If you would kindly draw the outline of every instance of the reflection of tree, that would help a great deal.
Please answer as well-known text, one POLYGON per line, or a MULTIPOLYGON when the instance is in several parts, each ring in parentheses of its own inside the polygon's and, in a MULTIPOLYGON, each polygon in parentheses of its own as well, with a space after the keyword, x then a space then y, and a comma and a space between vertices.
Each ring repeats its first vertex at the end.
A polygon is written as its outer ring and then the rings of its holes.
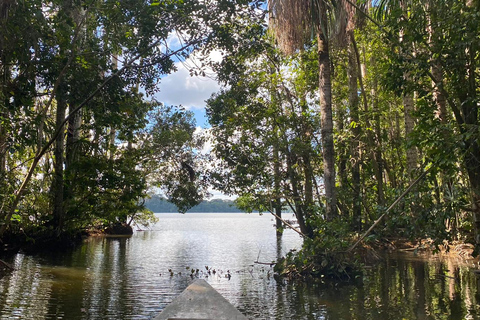
POLYGON ((417 298, 415 302, 416 306, 416 310, 415 313, 418 320, 427 319, 426 308, 425 287, 426 283, 425 278, 426 280, 425 273, 425 265, 422 263, 415 263, 414 266, 415 279, 414 285, 414 289, 417 294, 417 298))
POLYGON ((46 317, 49 307, 49 295, 52 291, 52 281, 44 281, 38 276, 41 272, 41 268, 32 257, 28 257, 24 255, 17 255, 13 264, 15 269, 11 274, 0 279, 0 316, 4 319, 18 318, 19 315, 25 318, 40 317, 46 317))
POLYGON ((128 238, 112 239, 106 238, 94 245, 92 254, 90 256, 89 269, 85 281, 85 288, 83 296, 83 308, 87 314, 87 318, 93 318, 101 314, 105 314, 114 315, 120 318, 125 315, 134 314, 134 310, 136 306, 126 302, 128 297, 131 293, 129 291, 132 275, 128 272, 128 268, 126 264, 126 257, 128 257, 127 246, 128 238))
MULTIPOLYGON (((349 300, 349 317, 357 319, 464 319, 471 315, 479 314, 480 309, 477 304, 478 298, 472 293, 476 291, 476 279, 466 266, 459 266, 457 262, 452 260, 441 261, 429 261, 425 259, 408 260, 404 258, 387 258, 385 262, 370 271, 363 279, 363 285, 351 290, 349 300)), ((338 310, 340 318, 342 312, 338 310)))
MULTIPOLYGON (((146 253, 152 253, 152 246, 160 245, 153 250, 165 251, 163 256, 171 257, 170 263, 179 265, 175 272, 184 271, 185 261, 194 261, 197 266, 203 262, 196 254, 200 250, 184 247, 191 246, 191 239, 179 245, 165 244, 167 238, 172 240, 172 232, 143 232, 132 238, 104 238, 90 239, 87 243, 68 254, 44 255, 40 258, 19 254, 12 264, 16 267, 13 273, 0 279, 0 310, 2 319, 18 317, 25 319, 52 318, 79 319, 125 319, 133 315, 152 316, 152 305, 162 307, 186 287, 191 279, 188 275, 176 276, 172 279, 166 275, 158 276, 157 272, 166 272, 157 268, 158 259, 149 257, 146 253), (163 287, 165 291, 158 296, 158 287, 163 287), (188 256, 184 255, 185 250, 189 251, 188 256)), ((423 319, 434 320, 476 319, 480 313, 478 279, 467 266, 461 265, 456 260, 432 261, 420 257, 405 256, 387 258, 364 273, 363 282, 354 285, 342 283, 309 284, 291 283, 282 286, 267 276, 268 266, 262 271, 263 266, 257 266, 251 275, 247 270, 243 274, 234 272, 230 282, 223 277, 212 281, 216 288, 227 293, 227 298, 252 318, 297 319, 365 319, 372 320, 423 319)), ((272 252, 272 258, 282 254, 282 241, 286 241, 285 236, 277 242, 276 252, 272 252)), ((240 263, 251 263, 251 259, 245 258, 240 263)), ((180 236, 186 235, 184 229, 180 236)), ((210 257, 212 264, 216 261, 210 257)))

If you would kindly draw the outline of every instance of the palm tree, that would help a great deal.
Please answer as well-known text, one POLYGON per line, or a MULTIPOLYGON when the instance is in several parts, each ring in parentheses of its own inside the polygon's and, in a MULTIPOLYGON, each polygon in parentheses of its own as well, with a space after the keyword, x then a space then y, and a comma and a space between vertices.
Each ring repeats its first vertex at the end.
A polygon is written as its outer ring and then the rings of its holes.
POLYGON ((333 127, 330 56, 329 49, 327 17, 327 5, 326 1, 318 0, 269 0, 269 13, 274 16, 271 20, 272 28, 280 48, 287 54, 291 54, 297 50, 301 50, 303 46, 311 40, 312 34, 315 35, 318 43, 319 63, 319 85, 320 101, 321 123, 321 140, 323 148, 324 176, 325 195, 327 200, 326 209, 326 219, 331 220, 335 218, 337 214, 337 203, 335 187, 335 169, 334 162, 335 158, 333 138, 333 127))

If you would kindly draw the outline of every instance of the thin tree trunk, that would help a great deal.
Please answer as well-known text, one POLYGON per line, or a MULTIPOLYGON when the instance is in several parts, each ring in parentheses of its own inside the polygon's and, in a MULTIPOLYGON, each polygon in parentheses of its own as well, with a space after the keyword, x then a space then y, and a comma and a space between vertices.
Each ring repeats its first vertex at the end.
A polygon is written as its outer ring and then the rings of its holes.
MULTIPOLYGON (((444 79, 442 66, 438 57, 432 61, 431 72, 433 78, 431 82, 433 90, 433 96, 436 107, 435 114, 440 121, 441 125, 441 136, 445 144, 445 148, 450 148, 449 138, 449 134, 445 127, 447 124, 447 119, 446 98, 441 89, 437 86, 442 84, 444 79)), ((427 17, 428 23, 427 31, 429 35, 429 43, 433 51, 435 44, 441 41, 441 36, 436 27, 437 20, 435 4, 434 0, 430 0, 425 3, 427 13, 429 13, 427 17)), ((439 172, 439 176, 434 178, 436 192, 435 193, 437 203, 440 206, 442 202, 442 195, 440 192, 440 188, 446 183, 451 184, 451 179, 446 177, 443 172, 439 172)), ((455 224, 451 223, 450 227, 456 228, 455 224)))
MULTIPOLYGON (((480 147, 477 134, 471 134, 464 140, 465 146, 465 151, 464 162, 469 178, 471 188, 473 217, 475 236, 475 252, 478 256, 480 252, 480 147)), ((471 44, 468 48, 468 53, 466 54, 467 62, 465 66, 465 72, 466 76, 464 89, 465 91, 461 100, 463 102, 461 107, 464 119, 464 123, 469 130, 473 130, 478 127, 479 121, 479 112, 477 103, 478 99, 478 94, 477 90, 479 86, 477 79, 478 59, 479 50, 477 46, 471 44)), ((467 6, 472 7, 476 5, 480 8, 478 1, 468 1, 467 6)), ((456 120, 460 123, 461 119, 456 120)))
POLYGON ((4 223, 6 214, 6 206, 8 203, 8 198, 5 192, 7 190, 6 163, 7 157, 6 138, 6 131, 0 123, 0 188, 4 191, 0 193, 0 224, 4 223))
MULTIPOLYGON (((415 126, 415 120, 413 114, 415 110, 414 97, 414 92, 404 92, 403 99, 404 113, 405 135, 405 141, 409 140, 415 126)), ((413 179, 415 171, 417 167, 418 157, 416 147, 407 145, 406 150, 406 163, 407 173, 409 181, 413 179)), ((403 76, 405 81, 407 82, 411 81, 411 76, 409 72, 405 72, 403 76)), ((408 4, 406 0, 402 0, 401 5, 404 11, 408 11, 408 4)), ((402 29, 399 36, 400 38, 400 42, 403 42, 404 34, 404 30, 402 29)))
MULTIPOLYGON (((434 91, 433 95, 437 108, 436 112, 438 117, 443 124, 446 124, 447 118, 446 102, 446 98, 442 91, 437 88, 437 84, 432 81, 432 86, 434 87, 434 91)), ((440 82, 438 83, 443 83, 443 71, 441 66, 439 62, 435 62, 431 69, 432 75, 434 79, 438 79, 440 82)))
POLYGON ((312 133, 311 127, 306 118, 305 114, 309 113, 308 112, 308 105, 305 96, 303 95, 300 102, 301 106, 301 113, 299 117, 300 121, 300 140, 302 143, 300 157, 301 155, 304 178, 304 205, 305 215, 307 218, 312 215, 313 203, 313 182, 314 178, 313 169, 311 163, 311 141, 312 133))
POLYGON ((81 109, 79 112, 75 113, 73 117, 69 119, 68 124, 67 136, 66 157, 66 168, 70 170, 74 162, 78 160, 78 143, 80 139, 80 129, 82 121, 82 114, 81 109))
POLYGON ((377 86, 377 80, 373 79, 371 94, 372 97, 375 122, 375 133, 376 137, 375 156, 375 160, 379 169, 375 171, 375 175, 377 182, 377 199, 378 205, 382 207, 385 205, 384 188, 383 169, 382 142, 381 122, 379 106, 378 107, 377 86))
MULTIPOLYGON (((337 161, 339 162, 338 167, 339 185, 343 187, 348 185, 347 176, 347 157, 345 149, 346 149, 345 142, 342 138, 337 141, 337 152, 339 160, 337 161)), ((337 132, 342 133, 345 128, 343 119, 346 118, 343 104, 337 104, 336 109, 337 120, 335 123, 337 132)))
MULTIPOLYGON (((64 225, 64 165, 65 161, 64 154, 64 134, 60 134, 55 138, 54 155, 54 178, 52 182, 53 213, 54 220, 53 221, 54 226, 57 231, 57 234, 61 233, 64 225)), ((64 121, 66 114, 66 107, 65 89, 64 84, 61 84, 57 92, 56 127, 63 132, 64 125, 64 121)))
MULTIPOLYGON (((473 219, 475 230, 475 235, 476 249, 480 251, 480 148, 477 137, 473 134, 464 139, 465 147, 464 164, 468 174, 472 192, 472 201, 473 219)), ((467 67, 469 76, 468 83, 468 93, 466 98, 461 100, 465 101, 462 106, 465 123, 468 127, 478 126, 479 116, 479 110, 474 98, 476 94, 477 85, 475 80, 474 61, 475 53, 472 52, 470 58, 470 65, 467 67)))
MULTIPOLYGON (((415 125, 415 120, 413 116, 414 108, 414 93, 406 93, 403 97, 404 112, 405 130, 406 141, 410 140, 411 133, 413 132, 415 125)), ((406 163, 407 168, 407 172, 409 179, 412 179, 415 171, 417 167, 418 158, 417 151, 415 146, 407 146, 406 153, 407 165, 406 163)), ((405 76, 409 79, 409 74, 405 76)))
POLYGON ((313 237, 313 231, 306 221, 306 214, 303 202, 300 195, 299 190, 299 180, 297 175, 295 171, 295 166, 298 164, 295 158, 295 156, 290 153, 287 156, 287 167, 288 173, 290 180, 295 208, 295 212, 298 224, 302 233, 307 236, 311 238, 313 237))
POLYGON ((7 139, 7 133, 5 128, 0 123, 0 179, 4 179, 4 178, 6 171, 6 165, 7 147, 6 143, 7 139))
MULTIPOLYGON (((8 111, 6 107, 9 101, 6 83, 10 81, 11 73, 10 66, 5 64, 5 57, 0 56, 0 77, 2 80, 2 89, 0 92, 0 101, 1 105, 0 110, 0 119, 4 120, 0 122, 0 187, 2 191, 0 191, 0 226, 5 223, 9 202, 9 197, 7 175, 7 166, 8 148, 7 143, 9 132, 7 127, 8 111)), ((4 45, 3 41, 0 40, 0 53, 4 45)))
POLYGON ((479 254, 480 252, 480 147, 476 141, 468 141, 464 163, 468 174, 471 188, 472 208, 474 226, 475 236, 476 253, 479 254))
POLYGON ((312 215, 311 214, 313 207, 313 180, 314 178, 312 165, 311 167, 310 155, 306 153, 302 156, 302 160, 304 171, 304 206, 308 217, 312 215))
MULTIPOLYGON (((348 48, 348 65, 347 72, 349 84, 349 101, 350 117, 353 125, 350 126, 352 131, 353 140, 351 141, 352 171, 353 201, 352 222, 354 230, 361 230, 361 188, 360 165, 361 160, 360 147, 360 142, 361 130, 359 120, 359 110, 358 83, 359 73, 356 54, 354 48, 353 41, 350 41, 348 48)), ((353 39, 353 31, 351 31, 350 39, 353 39)))
POLYGON ((275 138, 275 142, 273 148, 274 173, 274 193, 275 197, 274 202, 274 206, 276 217, 276 231, 277 235, 283 235, 283 223, 281 218, 282 214, 281 193, 280 188, 281 190, 281 184, 280 161, 280 154, 278 145, 279 141, 278 133, 278 129, 274 130, 275 138))
MULTIPOLYGON (((108 143, 109 159, 112 160, 114 159, 115 149, 116 129, 113 125, 111 127, 110 125, 110 130, 108 139, 108 143)), ((114 54, 113 57, 113 64, 115 71, 118 67, 118 58, 117 54, 114 54)))
POLYGON ((319 1, 319 13, 321 17, 319 23, 317 32, 319 57, 319 81, 320 101, 321 123, 321 136, 323 151, 324 173, 324 182, 326 201, 326 211, 325 218, 329 221, 333 220, 337 215, 335 181, 335 160, 333 134, 333 125, 331 85, 331 64, 329 51, 329 47, 327 35, 327 14, 324 2, 319 1))

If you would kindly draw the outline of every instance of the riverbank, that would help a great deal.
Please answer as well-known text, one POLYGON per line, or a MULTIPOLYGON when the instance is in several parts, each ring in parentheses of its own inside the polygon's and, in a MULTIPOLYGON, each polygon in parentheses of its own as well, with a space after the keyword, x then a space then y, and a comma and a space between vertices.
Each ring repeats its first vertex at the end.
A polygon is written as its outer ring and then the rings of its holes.
POLYGON ((312 241, 297 252, 290 253, 275 266, 276 278, 288 281, 318 281, 323 282, 327 279, 338 281, 354 282, 361 277, 365 270, 370 268, 382 261, 387 255, 409 253, 424 259, 454 259, 460 264, 471 267, 479 264, 479 257, 473 257, 474 245, 461 241, 445 242, 441 245, 436 245, 432 239, 423 239, 413 240, 402 238, 384 238, 362 243, 352 247, 345 242, 344 247, 349 249, 341 250, 324 247, 319 247, 323 244, 317 245, 312 241))
POLYGON ((97 226, 80 230, 75 230, 58 234, 54 231, 45 228, 36 230, 23 230, 17 233, 7 232, 0 242, 0 258, 14 254, 18 252, 32 253, 36 253, 44 251, 62 251, 72 249, 80 245, 87 238, 93 236, 131 236, 133 233, 133 228, 125 223, 117 223, 107 226, 97 226))

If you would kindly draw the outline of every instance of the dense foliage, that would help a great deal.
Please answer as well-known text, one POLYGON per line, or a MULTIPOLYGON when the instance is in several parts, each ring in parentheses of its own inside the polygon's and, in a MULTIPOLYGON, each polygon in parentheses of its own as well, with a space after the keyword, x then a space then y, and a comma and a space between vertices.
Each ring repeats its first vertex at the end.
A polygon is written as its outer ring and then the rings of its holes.
POLYGON ((436 246, 452 240, 470 241, 480 246, 479 175, 479 66, 478 21, 480 1, 379 1, 375 3, 359 1, 354 5, 348 1, 332 2, 328 8, 310 7, 304 2, 270 1, 270 16, 275 33, 274 40, 266 29, 254 35, 246 34, 240 49, 230 52, 218 69, 220 80, 226 84, 224 89, 209 101, 207 109, 217 143, 214 150, 221 162, 212 170, 215 185, 228 193, 240 195, 239 202, 251 208, 269 210, 279 216, 281 206, 290 206, 296 214, 300 231, 306 239, 303 251, 290 257, 289 268, 299 274, 330 275, 341 276, 352 261, 354 242, 372 225, 362 239, 366 245, 393 237, 410 239, 431 238, 436 246), (326 161, 332 156, 323 139, 325 110, 322 106, 327 96, 325 70, 321 67, 327 53, 333 67, 330 75, 334 143, 335 185, 326 185, 326 161), (334 199, 338 213, 336 219, 330 206, 334 199), (303 9, 308 16, 302 20, 298 15, 303 9), (298 35, 299 27, 311 30, 298 35), (296 12, 281 9, 296 6, 296 12))
MULTIPOLYGON (((69 238, 85 228, 96 224, 128 224, 140 215, 142 220, 154 217, 144 207, 143 200, 151 187, 159 188, 183 211, 199 203, 207 193, 202 171, 200 150, 204 139, 196 134, 192 114, 179 107, 167 107, 152 99, 163 76, 175 71, 175 62, 182 61, 195 52, 206 65, 210 50, 234 41, 230 29, 245 22, 243 17, 253 16, 249 1, 48 1, 4 1, 0 6, 0 239, 6 242, 16 237, 27 239, 69 238)), ((201 66, 190 72, 203 73, 201 66)))

